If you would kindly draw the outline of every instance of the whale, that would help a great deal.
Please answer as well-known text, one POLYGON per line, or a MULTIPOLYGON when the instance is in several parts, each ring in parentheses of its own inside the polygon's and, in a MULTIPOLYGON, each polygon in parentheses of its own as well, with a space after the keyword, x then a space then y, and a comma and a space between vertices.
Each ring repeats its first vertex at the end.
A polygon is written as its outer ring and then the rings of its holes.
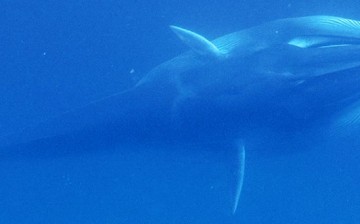
POLYGON ((217 150, 231 151, 236 162, 231 165, 235 171, 233 177, 235 182, 231 212, 236 213, 245 177, 245 150, 248 154, 251 150, 278 151, 293 151, 310 147, 317 139, 334 137, 345 129, 352 130, 360 123, 360 76, 354 69, 360 66, 360 21, 332 16, 319 15, 303 17, 280 19, 245 29, 210 40, 198 33, 178 26, 169 26, 174 33, 189 49, 183 53, 155 67, 131 88, 62 113, 16 133, 2 137, 0 143, 0 158, 15 156, 38 156, 39 154, 56 155, 79 153, 113 147, 120 149, 124 145, 152 145, 156 146, 179 145, 185 147, 195 144, 217 150), (345 76, 342 71, 349 71, 345 76))

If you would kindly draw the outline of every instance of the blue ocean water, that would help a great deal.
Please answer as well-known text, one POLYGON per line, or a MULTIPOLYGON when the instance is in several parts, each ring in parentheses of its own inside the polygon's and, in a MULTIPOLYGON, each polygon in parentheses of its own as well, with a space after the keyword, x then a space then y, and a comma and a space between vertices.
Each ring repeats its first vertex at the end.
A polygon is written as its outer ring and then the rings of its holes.
MULTIPOLYGON (((359 143, 355 137, 348 141, 318 146, 314 149, 285 154, 267 152, 265 157, 256 153, 247 153, 246 173, 243 191, 236 214, 231 214, 231 186, 233 181, 226 165, 232 162, 226 152, 190 148, 161 149, 136 147, 116 152, 105 150, 78 153, 68 156, 25 157, 8 160, 0 158, 0 223, 360 223, 360 167, 358 163, 360 158, 359 143)), ((360 2, 339 0, 315 1, 208 1, 94 1, 37 1, 3 0, 0 4, 0 135, 7 135, 64 112, 121 91, 133 85, 153 67, 187 50, 186 46, 178 40, 168 27, 172 24, 190 28, 212 39, 225 34, 279 18, 324 14, 360 19, 358 12, 360 2)), ((350 72, 360 72, 356 69, 350 72)))

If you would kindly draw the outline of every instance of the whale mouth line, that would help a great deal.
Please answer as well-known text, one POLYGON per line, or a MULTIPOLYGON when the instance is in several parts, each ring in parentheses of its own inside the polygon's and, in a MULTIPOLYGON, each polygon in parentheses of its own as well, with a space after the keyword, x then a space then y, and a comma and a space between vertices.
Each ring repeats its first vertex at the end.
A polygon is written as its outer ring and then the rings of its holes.
POLYGON ((360 46, 360 39, 358 38, 349 37, 337 36, 315 35, 310 35, 306 36, 299 36, 292 39, 287 43, 290 45, 295 46, 301 48, 328 48, 343 47, 356 46, 360 46))

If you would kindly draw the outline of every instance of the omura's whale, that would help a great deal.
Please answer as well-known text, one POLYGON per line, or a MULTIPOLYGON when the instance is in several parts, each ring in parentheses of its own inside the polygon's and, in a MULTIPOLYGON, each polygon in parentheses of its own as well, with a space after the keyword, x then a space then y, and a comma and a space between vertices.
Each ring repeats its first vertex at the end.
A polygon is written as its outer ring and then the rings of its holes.
POLYGON ((176 26, 170 26, 176 35, 189 46, 190 50, 156 67, 132 88, 65 113, 26 129, 18 134, 2 138, 3 154, 33 154, 23 149, 27 147, 33 150, 57 142, 52 153, 71 152, 81 145, 82 150, 89 150, 111 146, 119 146, 127 144, 186 145, 194 143, 219 149, 233 149, 238 162, 236 175, 237 183, 233 204, 233 213, 236 210, 243 182, 245 166, 245 149, 264 145, 268 148, 281 148, 281 141, 294 141, 294 146, 306 141, 302 134, 321 129, 326 137, 326 130, 332 130, 331 134, 336 134, 336 129, 359 123, 360 75, 352 73, 344 77, 338 72, 360 66, 360 21, 330 16, 311 16, 297 18, 281 19, 226 35, 211 41, 196 33, 176 26))

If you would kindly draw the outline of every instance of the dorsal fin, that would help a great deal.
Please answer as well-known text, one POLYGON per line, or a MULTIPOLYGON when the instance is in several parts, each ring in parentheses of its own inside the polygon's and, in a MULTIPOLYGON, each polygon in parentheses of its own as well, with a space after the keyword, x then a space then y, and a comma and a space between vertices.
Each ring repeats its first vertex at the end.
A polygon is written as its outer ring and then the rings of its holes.
POLYGON ((196 52, 199 54, 204 56, 219 57, 222 55, 220 51, 212 42, 208 40, 204 37, 196 33, 186 29, 175 26, 170 26, 171 30, 186 44, 196 52))

